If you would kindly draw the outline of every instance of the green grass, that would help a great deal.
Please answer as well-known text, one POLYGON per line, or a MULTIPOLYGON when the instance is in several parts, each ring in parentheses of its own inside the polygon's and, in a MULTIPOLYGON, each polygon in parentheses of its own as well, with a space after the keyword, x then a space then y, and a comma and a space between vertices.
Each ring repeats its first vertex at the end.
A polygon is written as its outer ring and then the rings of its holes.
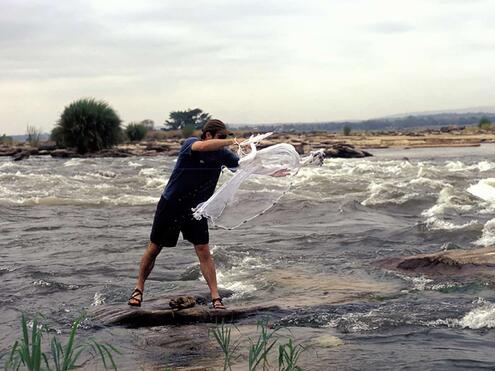
MULTIPOLYGON (((271 329, 268 324, 268 320, 257 321, 257 339, 248 338, 250 346, 247 350, 248 371, 263 370, 270 370, 275 369, 269 364, 270 355, 276 351, 275 345, 281 341, 278 332, 281 328, 275 329, 271 329)), ((224 355, 224 371, 231 370, 233 360, 241 356, 235 354, 239 352, 240 339, 232 343, 231 333, 232 327, 228 327, 223 323, 210 331, 222 351, 224 355)), ((278 349, 278 367, 279 371, 297 371, 302 370, 297 364, 300 356, 305 349, 302 345, 293 343, 295 342, 290 336, 287 343, 279 344, 278 349)))
POLYGON ((232 342, 231 332, 233 327, 227 327, 222 321, 222 324, 209 331, 210 337, 212 334, 219 345, 224 355, 224 362, 223 371, 231 370, 231 366, 239 345, 239 341, 235 342, 232 342))
POLYGON ((65 345, 55 336, 50 339, 48 353, 44 352, 44 348, 42 342, 43 336, 46 332, 46 328, 35 318, 32 322, 32 328, 30 334, 27 318, 22 314, 21 323, 21 328, 22 334, 21 338, 14 343, 9 354, 3 370, 13 370, 26 369, 29 371, 39 371, 44 370, 65 371, 74 369, 81 366, 78 362, 84 354, 87 359, 88 353, 99 357, 105 369, 118 369, 113 357, 114 354, 121 354, 118 350, 109 344, 99 343, 93 340, 81 344, 76 341, 77 330, 81 322, 82 317, 73 323, 69 337, 65 345))

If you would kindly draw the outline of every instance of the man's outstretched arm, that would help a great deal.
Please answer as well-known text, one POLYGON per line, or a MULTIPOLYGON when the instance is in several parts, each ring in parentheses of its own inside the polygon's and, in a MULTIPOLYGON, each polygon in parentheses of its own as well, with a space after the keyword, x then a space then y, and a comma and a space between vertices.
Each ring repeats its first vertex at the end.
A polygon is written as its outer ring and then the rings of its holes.
POLYGON ((194 142, 191 147, 191 150, 196 151, 204 152, 205 151, 216 151, 223 148, 234 144, 238 142, 236 138, 229 138, 225 139, 213 139, 198 141, 194 142))

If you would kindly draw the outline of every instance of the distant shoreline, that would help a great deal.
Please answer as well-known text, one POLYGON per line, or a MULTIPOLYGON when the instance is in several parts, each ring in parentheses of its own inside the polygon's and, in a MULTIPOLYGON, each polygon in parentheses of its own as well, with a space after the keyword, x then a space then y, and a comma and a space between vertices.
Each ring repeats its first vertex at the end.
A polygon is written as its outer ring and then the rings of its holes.
MULTIPOLYGON (((481 130, 477 129, 463 130, 453 128, 447 131, 433 130, 425 130, 405 133, 397 132, 359 132, 348 135, 324 132, 299 133, 295 132, 285 133, 281 132, 273 133, 266 141, 262 142, 260 147, 265 147, 279 143, 291 143, 301 155, 317 149, 324 149, 332 157, 343 157, 338 155, 332 156, 335 150, 344 147, 356 152, 356 156, 342 156, 346 157, 361 157, 369 149, 393 148, 397 149, 459 147, 474 147, 479 146, 483 143, 495 143, 495 130, 481 130)), ((144 156, 176 156, 183 140, 180 131, 170 132, 157 132, 152 133, 144 140, 139 142, 122 144, 99 152, 80 155, 69 149, 58 149, 53 142, 41 142, 38 147, 31 147, 26 143, 0 144, 0 156, 13 156, 48 155, 59 158, 86 157, 121 157, 144 156)), ((239 137, 247 137, 254 133, 238 130, 235 134, 239 137)))

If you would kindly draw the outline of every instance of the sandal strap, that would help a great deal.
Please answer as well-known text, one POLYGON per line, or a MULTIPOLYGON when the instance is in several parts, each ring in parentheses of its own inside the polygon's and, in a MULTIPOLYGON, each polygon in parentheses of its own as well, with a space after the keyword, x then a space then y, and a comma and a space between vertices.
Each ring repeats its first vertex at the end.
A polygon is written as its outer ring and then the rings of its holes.
POLYGON ((131 295, 130 299, 142 300, 143 293, 140 289, 136 288, 135 289, 131 295), (141 296, 141 299, 138 299, 138 296, 141 296))
POLYGON ((226 309, 225 305, 223 304, 221 296, 217 298, 213 298, 212 301, 212 305, 213 309, 226 309))
POLYGON ((222 299, 223 298, 220 297, 216 298, 212 298, 212 303, 214 306, 216 302, 220 302, 218 303, 223 304, 222 299))

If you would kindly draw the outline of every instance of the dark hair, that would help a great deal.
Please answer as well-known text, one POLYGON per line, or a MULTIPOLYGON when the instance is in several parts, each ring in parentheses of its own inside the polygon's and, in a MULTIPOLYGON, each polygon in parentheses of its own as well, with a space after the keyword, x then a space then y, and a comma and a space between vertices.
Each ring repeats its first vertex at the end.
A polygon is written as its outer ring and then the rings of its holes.
POLYGON ((203 126, 202 130, 203 132, 201 136, 201 140, 206 138, 206 133, 209 131, 213 138, 218 132, 222 132, 226 135, 230 134, 231 133, 228 129, 227 131, 226 125, 220 120, 216 119, 211 119, 203 126))

